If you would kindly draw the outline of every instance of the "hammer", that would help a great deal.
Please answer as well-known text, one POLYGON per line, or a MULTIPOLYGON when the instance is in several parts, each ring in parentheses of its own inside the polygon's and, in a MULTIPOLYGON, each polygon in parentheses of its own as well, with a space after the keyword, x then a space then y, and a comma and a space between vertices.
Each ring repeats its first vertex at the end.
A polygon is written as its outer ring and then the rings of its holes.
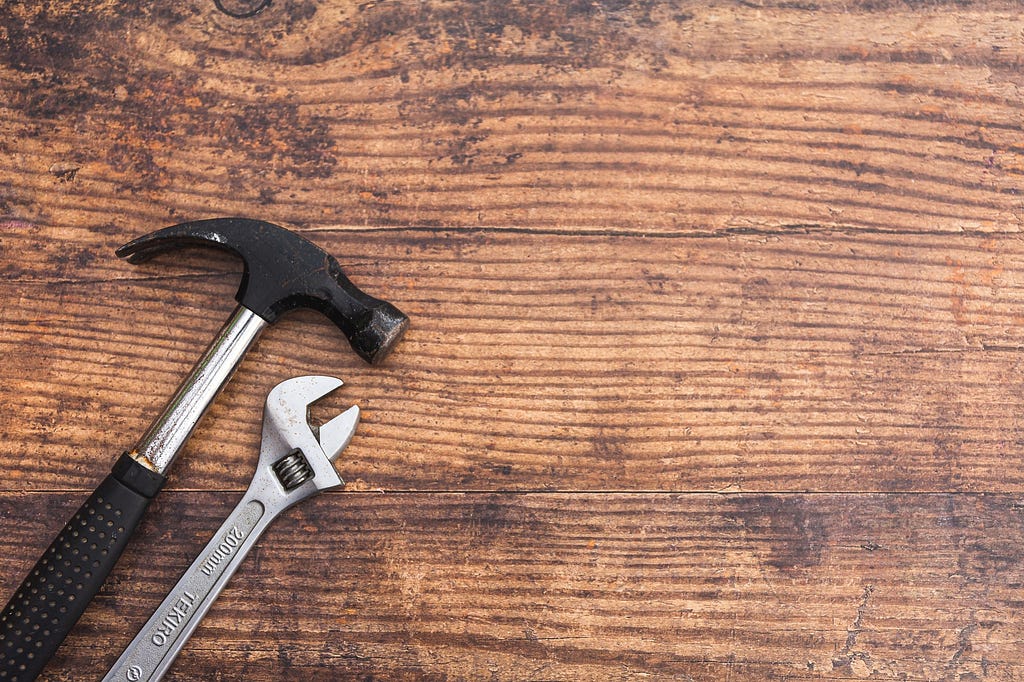
POLYGON ((410 320, 390 303, 371 297, 350 282, 335 259, 315 245, 284 228, 265 222, 241 218, 224 218, 182 223, 143 236, 117 249, 117 255, 137 264, 158 254, 193 245, 210 246, 240 255, 245 266, 236 299, 239 305, 156 420, 132 449, 122 454, 107 477, 55 538, 0 614, 0 682, 34 680, 63 641, 118 560, 147 507, 165 483, 167 471, 202 417, 263 330, 287 311, 306 307, 322 312, 345 334, 356 353, 371 364, 379 363, 400 340, 410 320))

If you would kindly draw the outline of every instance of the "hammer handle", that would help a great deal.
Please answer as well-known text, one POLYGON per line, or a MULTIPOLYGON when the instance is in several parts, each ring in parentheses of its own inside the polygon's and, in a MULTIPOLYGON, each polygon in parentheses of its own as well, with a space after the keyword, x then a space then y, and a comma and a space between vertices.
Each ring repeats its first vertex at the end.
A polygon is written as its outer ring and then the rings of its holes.
POLYGON ((149 470, 125 454, 116 463, 113 470, 66 525, 28 574, 0 615, 0 682, 27 682, 36 678, 56 651, 102 585, 123 551, 149 503, 163 485, 164 477, 149 470))

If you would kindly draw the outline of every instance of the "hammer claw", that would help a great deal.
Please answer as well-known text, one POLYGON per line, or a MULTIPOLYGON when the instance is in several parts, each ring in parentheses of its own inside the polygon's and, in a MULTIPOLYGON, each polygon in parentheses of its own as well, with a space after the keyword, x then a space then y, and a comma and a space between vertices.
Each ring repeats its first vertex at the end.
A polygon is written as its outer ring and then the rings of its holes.
POLYGON ((220 234, 215 231, 191 228, 192 222, 161 229, 139 237, 123 245, 116 250, 115 254, 133 264, 137 264, 147 261, 160 254, 177 250, 185 246, 210 246, 232 252, 244 257, 245 256, 220 234))

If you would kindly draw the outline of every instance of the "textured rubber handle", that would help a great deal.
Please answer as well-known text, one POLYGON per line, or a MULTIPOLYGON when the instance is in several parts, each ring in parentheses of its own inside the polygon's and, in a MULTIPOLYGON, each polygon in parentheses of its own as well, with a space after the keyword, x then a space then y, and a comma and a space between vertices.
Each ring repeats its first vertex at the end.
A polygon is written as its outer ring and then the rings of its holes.
POLYGON ((36 678, 75 624, 114 566, 152 499, 163 485, 164 477, 145 468, 127 455, 122 455, 113 470, 66 525, 32 569, 0 615, 0 682, 27 682, 36 678))

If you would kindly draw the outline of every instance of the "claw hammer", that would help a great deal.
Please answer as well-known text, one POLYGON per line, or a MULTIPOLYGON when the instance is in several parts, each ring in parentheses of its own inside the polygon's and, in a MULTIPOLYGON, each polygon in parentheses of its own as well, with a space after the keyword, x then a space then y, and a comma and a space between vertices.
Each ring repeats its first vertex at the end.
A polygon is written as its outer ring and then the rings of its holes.
POLYGON ((202 417, 262 331, 289 310, 308 307, 323 313, 346 335, 357 354, 372 364, 381 361, 399 341, 410 320, 393 305, 365 294, 348 280, 337 261, 319 247, 288 230, 266 222, 240 218, 223 218, 182 223, 145 235, 121 247, 116 254, 138 264, 158 254, 193 245, 210 246, 236 254, 243 260, 244 270, 237 296, 238 307, 155 421, 132 449, 122 454, 107 477, 61 531, 29 573, 0 615, 0 682, 23 682, 35 679, 63 641, 118 560, 146 508, 165 483, 167 471, 202 417))

